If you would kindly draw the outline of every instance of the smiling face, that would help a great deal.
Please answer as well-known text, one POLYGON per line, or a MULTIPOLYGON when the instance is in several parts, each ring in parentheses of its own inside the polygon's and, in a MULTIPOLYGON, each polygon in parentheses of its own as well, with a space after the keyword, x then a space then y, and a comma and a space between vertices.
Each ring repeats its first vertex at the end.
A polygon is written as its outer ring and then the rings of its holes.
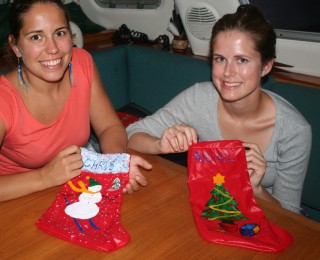
POLYGON ((254 43, 248 34, 234 30, 231 31, 221 32, 217 35, 213 48, 213 58, 212 79, 223 100, 229 102, 239 101, 249 96, 253 93, 256 93, 260 91, 260 85, 261 77, 266 75, 271 70, 273 61, 271 61, 266 64, 262 64, 260 53, 255 50, 254 43))
POLYGON ((23 14, 22 19, 23 26, 20 31, 19 38, 17 44, 12 47, 17 57, 22 57, 25 67, 25 72, 30 81, 35 80, 38 78, 48 82, 56 82, 62 79, 69 63, 71 59, 72 49, 72 41, 68 23, 64 13, 56 4, 45 4, 37 3, 27 13, 23 14))

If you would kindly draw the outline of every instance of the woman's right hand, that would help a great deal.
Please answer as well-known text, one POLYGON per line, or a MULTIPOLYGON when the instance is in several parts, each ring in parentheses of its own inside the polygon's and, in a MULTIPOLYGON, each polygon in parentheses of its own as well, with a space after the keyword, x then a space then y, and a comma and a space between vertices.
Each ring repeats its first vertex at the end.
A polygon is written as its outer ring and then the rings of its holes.
POLYGON ((197 134, 195 130, 195 129, 188 125, 182 124, 178 124, 166 129, 163 133, 161 139, 160 137, 159 147, 160 153, 164 154, 171 153, 175 153, 184 152, 188 150, 189 146, 190 146, 194 143, 197 143, 197 134))
POLYGON ((80 175, 83 164, 80 148, 75 145, 72 145, 62 150, 48 163, 44 167, 40 169, 43 181, 45 188, 57 186, 63 184, 76 176, 80 175))

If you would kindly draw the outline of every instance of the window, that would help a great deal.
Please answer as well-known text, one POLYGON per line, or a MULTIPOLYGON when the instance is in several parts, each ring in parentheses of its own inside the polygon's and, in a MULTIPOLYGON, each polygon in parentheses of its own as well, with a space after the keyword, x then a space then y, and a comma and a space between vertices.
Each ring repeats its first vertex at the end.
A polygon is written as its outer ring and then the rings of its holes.
POLYGON ((162 1, 163 0, 95 0, 98 5, 105 8, 113 8, 132 9, 157 9, 160 5, 162 1))
POLYGON ((255 5, 259 7, 263 12, 265 16, 275 28, 278 38, 290 39, 307 41, 320 42, 320 0, 280 0, 239 0, 240 3, 250 3, 255 5))

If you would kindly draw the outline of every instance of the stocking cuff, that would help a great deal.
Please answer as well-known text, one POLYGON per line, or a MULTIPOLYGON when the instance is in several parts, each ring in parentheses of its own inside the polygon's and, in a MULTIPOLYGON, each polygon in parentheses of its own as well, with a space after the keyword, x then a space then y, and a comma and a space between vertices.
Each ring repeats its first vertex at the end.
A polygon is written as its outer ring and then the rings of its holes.
POLYGON ((129 171, 130 155, 126 153, 105 154, 101 154, 94 152, 91 151, 85 148, 81 148, 81 152, 82 158, 84 165, 82 169, 83 171, 87 171, 97 173, 116 173, 127 172, 129 171))

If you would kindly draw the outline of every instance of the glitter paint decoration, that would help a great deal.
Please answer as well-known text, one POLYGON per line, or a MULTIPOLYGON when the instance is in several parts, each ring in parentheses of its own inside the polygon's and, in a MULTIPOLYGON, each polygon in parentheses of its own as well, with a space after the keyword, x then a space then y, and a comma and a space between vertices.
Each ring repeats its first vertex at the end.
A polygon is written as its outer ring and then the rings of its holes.
POLYGON ((72 243, 89 248, 109 252, 115 251, 124 246, 130 241, 130 237, 128 233, 122 225, 120 219, 122 196, 122 189, 128 182, 130 155, 126 154, 109 154, 103 155, 81 148, 81 152, 85 165, 82 169, 82 173, 77 177, 63 185, 59 193, 52 204, 36 223, 37 227, 48 234, 72 243))

